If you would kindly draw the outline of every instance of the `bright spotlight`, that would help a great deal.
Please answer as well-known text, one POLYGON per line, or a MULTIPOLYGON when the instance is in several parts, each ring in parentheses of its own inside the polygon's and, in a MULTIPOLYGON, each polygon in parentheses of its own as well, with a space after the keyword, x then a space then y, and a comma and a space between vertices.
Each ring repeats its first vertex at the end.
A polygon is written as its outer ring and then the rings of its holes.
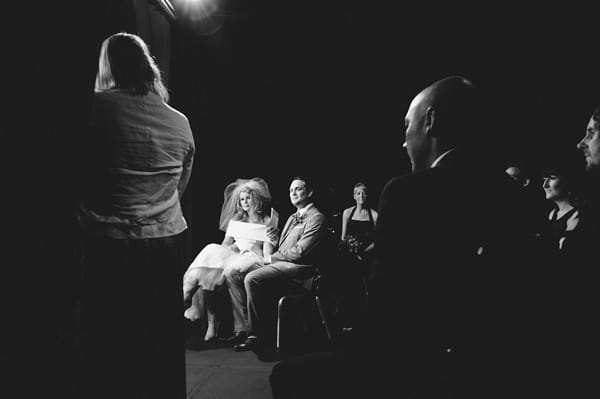
POLYGON ((194 21, 209 17, 219 10, 219 0, 172 0, 177 10, 177 14, 183 18, 194 21))
POLYGON ((171 0, 175 8, 178 19, 187 22, 196 33, 204 35, 210 35, 219 30, 223 23, 223 14, 221 16, 219 4, 220 0, 171 0))

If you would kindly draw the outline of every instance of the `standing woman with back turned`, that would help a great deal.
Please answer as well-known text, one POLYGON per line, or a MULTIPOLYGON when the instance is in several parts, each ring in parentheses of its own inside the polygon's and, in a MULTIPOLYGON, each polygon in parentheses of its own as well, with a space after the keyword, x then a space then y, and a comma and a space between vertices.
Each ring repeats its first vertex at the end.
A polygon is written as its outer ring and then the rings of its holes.
POLYGON ((91 122, 82 151, 83 160, 78 215, 83 238, 82 253, 83 272, 81 342, 82 350, 80 398, 185 398, 185 365, 183 337, 181 279, 183 264, 183 244, 181 235, 187 228, 180 202, 190 177, 195 147, 192 132, 187 117, 167 104, 168 94, 159 70, 144 41, 136 35, 118 32, 107 38, 101 46, 93 100, 91 122))

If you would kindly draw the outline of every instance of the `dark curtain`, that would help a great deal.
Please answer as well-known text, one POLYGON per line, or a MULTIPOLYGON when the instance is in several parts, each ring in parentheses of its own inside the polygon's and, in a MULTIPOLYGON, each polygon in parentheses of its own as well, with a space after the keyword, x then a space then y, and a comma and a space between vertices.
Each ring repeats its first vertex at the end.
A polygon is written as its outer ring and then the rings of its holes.
POLYGON ((132 0, 135 12, 136 33, 146 41, 162 72, 167 86, 169 82, 171 43, 171 34, 170 17, 167 17, 161 7, 157 5, 157 2, 150 0, 132 0))

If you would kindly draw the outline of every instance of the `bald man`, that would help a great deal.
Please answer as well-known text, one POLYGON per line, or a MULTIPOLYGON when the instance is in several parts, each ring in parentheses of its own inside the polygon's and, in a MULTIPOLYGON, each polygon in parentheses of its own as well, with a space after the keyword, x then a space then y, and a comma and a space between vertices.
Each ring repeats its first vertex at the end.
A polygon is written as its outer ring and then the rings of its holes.
POLYGON ((521 168, 515 165, 509 165, 505 171, 506 173, 518 183, 524 187, 526 187, 530 184, 531 180, 530 179, 524 172, 521 168))
POLYGON ((369 292, 369 316, 366 323, 356 325, 349 340, 344 339, 332 354, 313 354, 279 363, 273 369, 270 381, 274 399, 298 397, 349 398, 494 398, 539 397, 516 382, 528 378, 519 367, 528 362, 515 356, 521 346, 514 336, 527 336, 527 327, 520 316, 520 308, 530 310, 519 293, 522 289, 514 283, 528 281, 524 273, 514 273, 519 264, 507 255, 522 246, 517 240, 506 242, 499 238, 517 237, 522 190, 505 172, 503 166, 491 167, 484 162, 485 154, 476 153, 481 118, 480 97, 471 82, 461 77, 450 77, 434 83, 419 93, 413 100, 406 115, 406 148, 412 163, 412 173, 390 180, 382 192, 376 229, 374 280, 369 292), (310 385, 297 382, 309 381, 310 385))
POLYGON ((526 202, 522 204, 523 208, 527 209, 527 213, 532 216, 530 219, 533 224, 530 228, 533 232, 542 235, 547 227, 548 214, 552 208, 553 203, 546 200, 544 191, 541 183, 538 184, 537 181, 532 181, 532 177, 530 172, 520 164, 513 163, 507 166, 505 172, 521 187, 525 197, 526 202))
POLYGON ((372 303, 376 332, 388 338, 386 349, 374 356, 373 389, 418 397, 503 397, 498 382, 502 379, 505 389, 519 379, 517 361, 508 362, 506 357, 514 356, 515 338, 511 328, 522 323, 514 309, 518 307, 519 290, 507 276, 514 276, 516 263, 507 256, 511 251, 504 239, 519 236, 513 233, 521 228, 519 204, 522 200, 522 189, 506 174, 503 165, 492 165, 485 161, 486 154, 476 151, 480 136, 485 133, 478 91, 470 81, 458 75, 437 81, 420 92, 411 102, 405 118, 406 136, 404 145, 411 161, 413 173, 389 180, 381 195, 375 243, 376 265, 372 303))

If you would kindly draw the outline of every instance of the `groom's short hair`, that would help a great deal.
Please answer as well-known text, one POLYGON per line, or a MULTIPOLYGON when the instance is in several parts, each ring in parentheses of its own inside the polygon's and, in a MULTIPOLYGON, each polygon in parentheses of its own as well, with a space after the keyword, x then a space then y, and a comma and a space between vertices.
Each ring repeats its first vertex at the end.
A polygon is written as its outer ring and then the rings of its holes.
POLYGON ((304 182, 306 187, 307 191, 313 191, 313 195, 314 193, 314 186, 311 180, 305 175, 298 175, 294 177, 293 177, 291 181, 299 180, 304 182))

